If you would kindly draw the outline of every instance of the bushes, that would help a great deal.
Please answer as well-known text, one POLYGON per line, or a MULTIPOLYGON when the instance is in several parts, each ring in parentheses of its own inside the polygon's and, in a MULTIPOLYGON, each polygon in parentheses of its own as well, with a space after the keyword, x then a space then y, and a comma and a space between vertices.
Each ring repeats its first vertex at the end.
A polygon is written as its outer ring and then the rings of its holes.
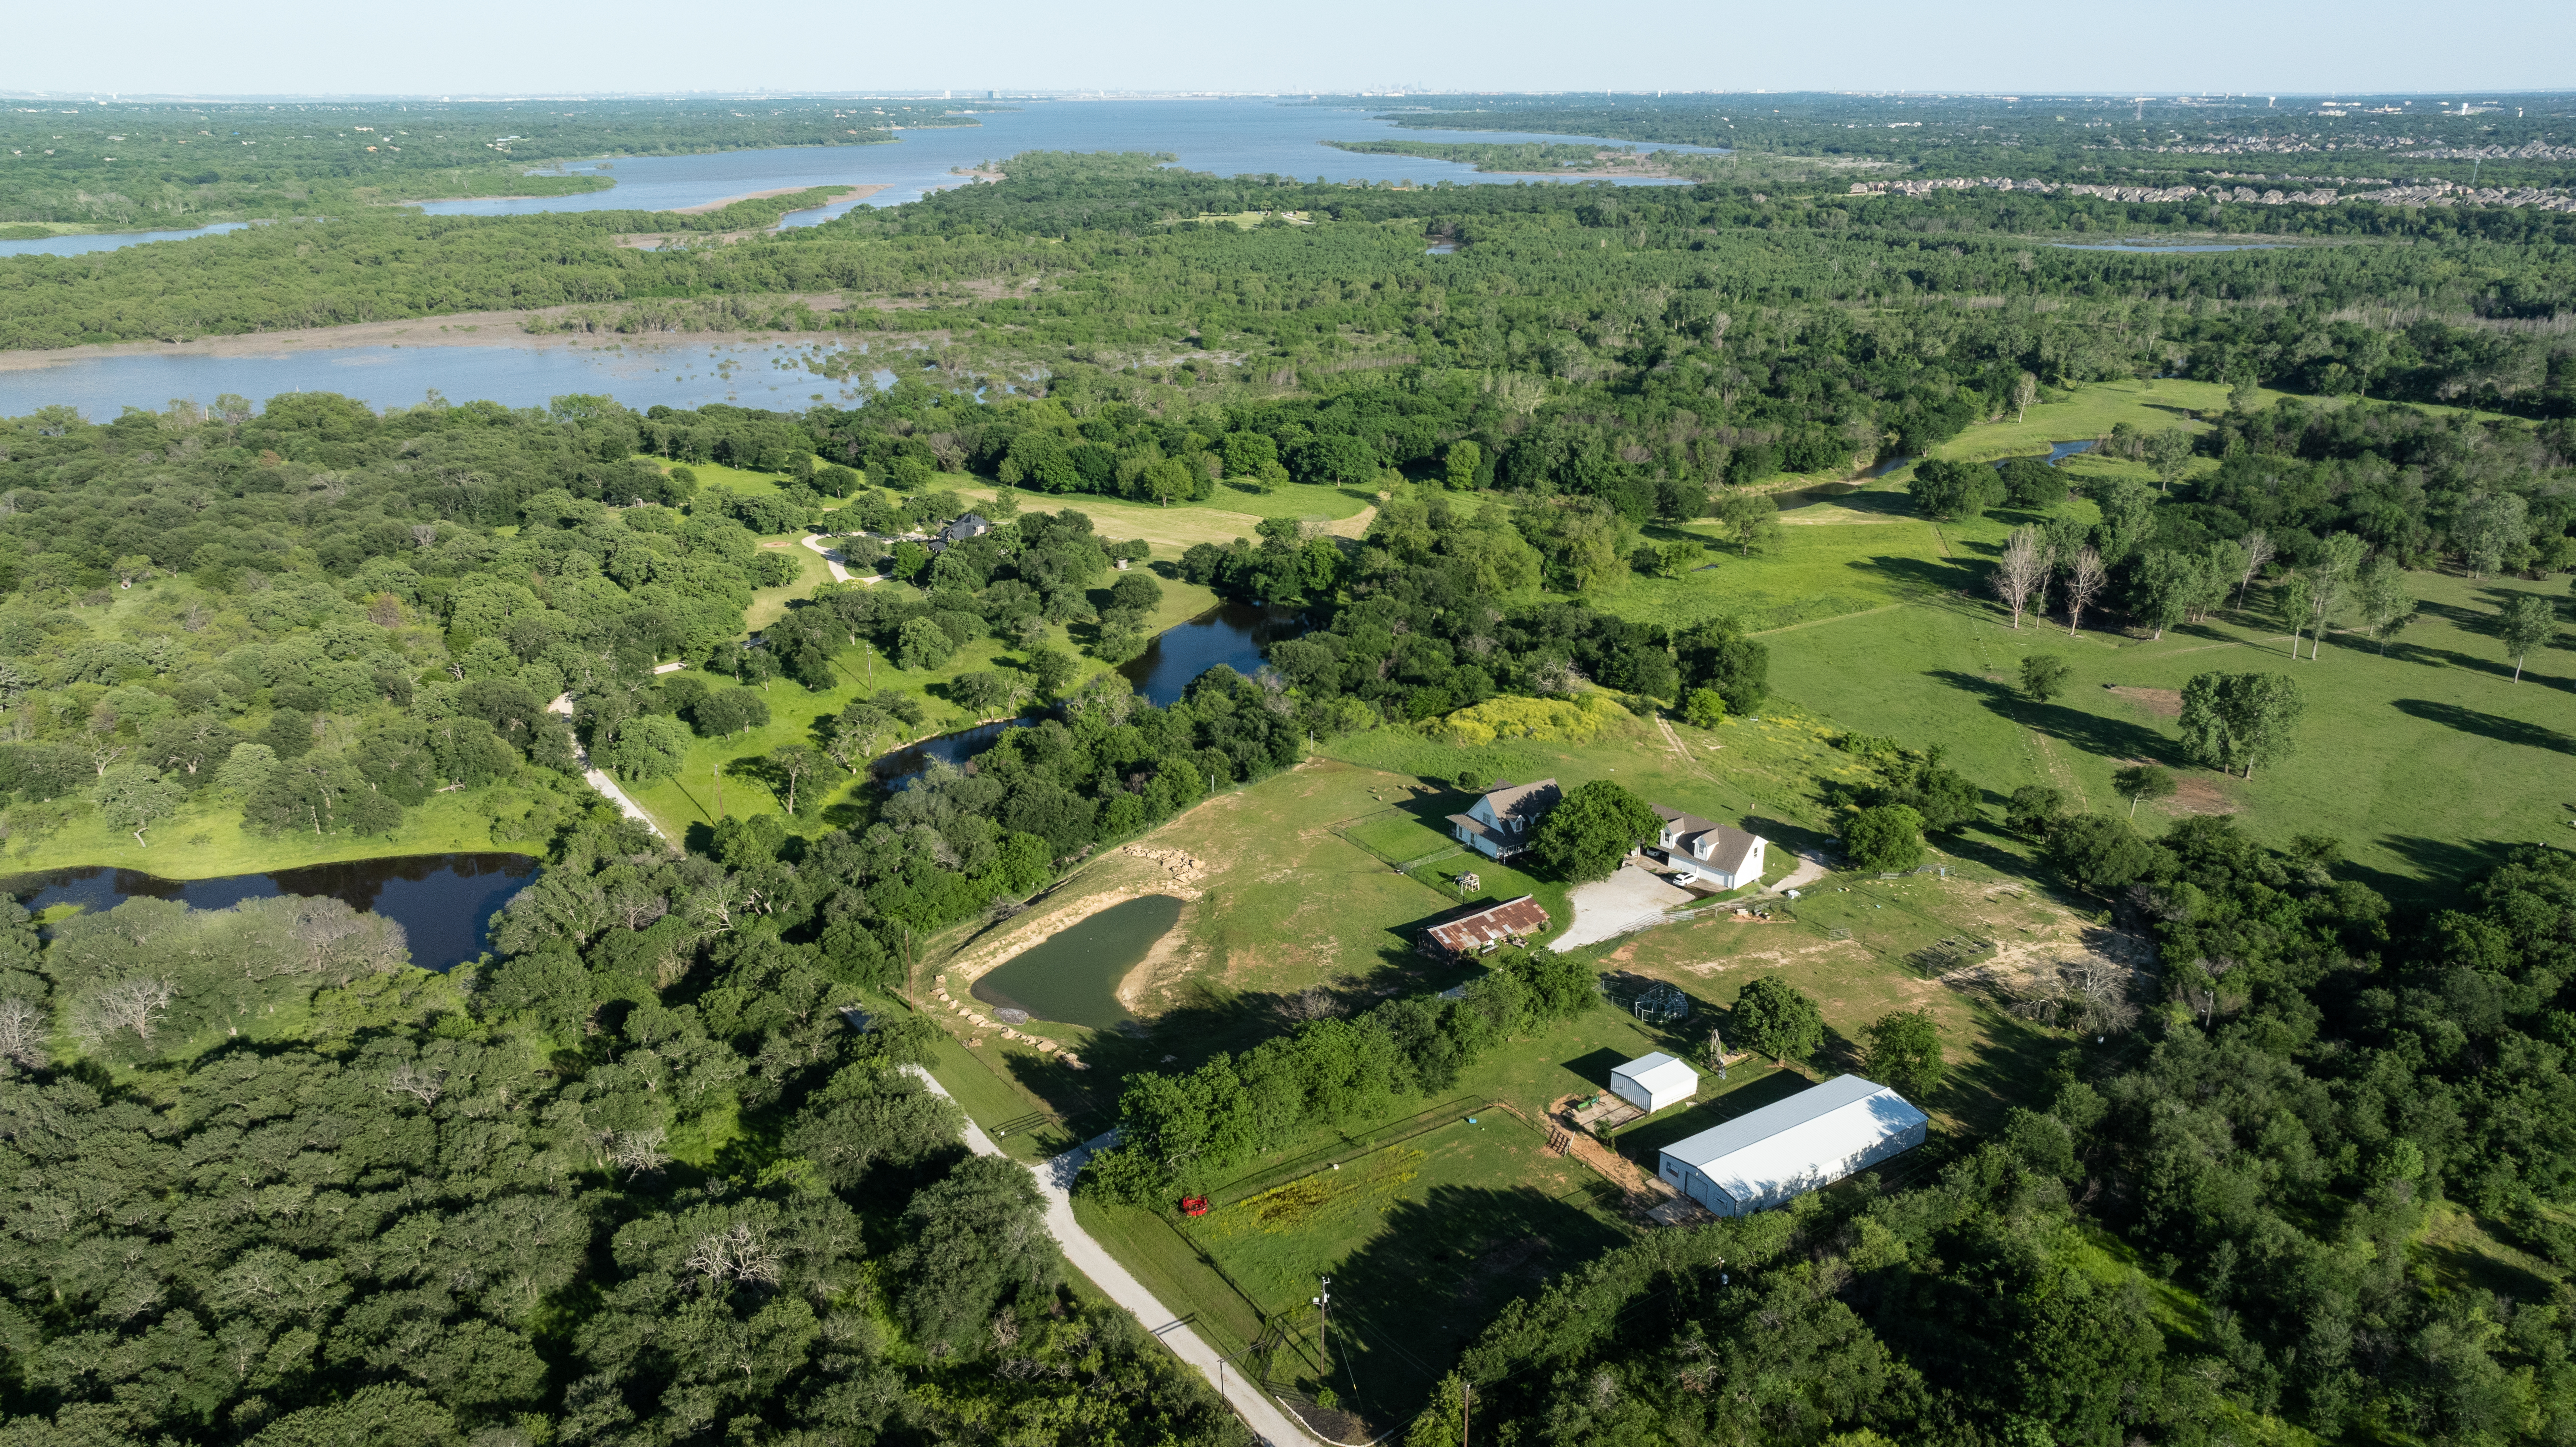
POLYGON ((1426 733, 1460 747, 1479 747, 1500 740, 1585 743, 1597 738, 1602 729, 1625 712, 1609 695, 1595 691, 1570 698, 1499 697, 1452 712, 1444 718, 1421 725, 1426 733))
POLYGON ((1925 820, 1914 808, 1901 804, 1883 804, 1855 810, 1847 819, 1841 836, 1844 849, 1853 862, 1864 868, 1887 872, 1913 869, 1921 863, 1924 851, 1921 835, 1925 820))

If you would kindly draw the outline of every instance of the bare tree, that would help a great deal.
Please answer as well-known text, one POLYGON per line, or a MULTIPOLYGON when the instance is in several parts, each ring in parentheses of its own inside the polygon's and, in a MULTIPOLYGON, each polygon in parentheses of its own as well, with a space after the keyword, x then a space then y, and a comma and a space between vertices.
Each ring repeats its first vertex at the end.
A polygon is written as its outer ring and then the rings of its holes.
POLYGON ((2107 583, 2107 570, 2096 550, 2089 545, 2078 551, 2068 571, 2066 588, 2071 637, 2079 632, 2081 614, 2107 583))
POLYGON ((434 545, 437 539, 437 528, 430 524, 414 524, 408 530, 409 536, 417 548, 426 549, 434 545))
POLYGON ((2130 1029, 2141 1014, 2131 997, 2133 972, 2102 955, 2089 953, 2076 959, 2055 962, 2014 1009, 2025 1017, 2083 1033, 2105 1035, 2130 1029))
POLYGON ((2025 526, 2011 533, 1989 585, 2011 611, 2013 628, 2019 629, 2021 616, 2044 582, 2047 571, 2047 549, 2036 528, 2025 526))
POLYGON ((2237 605, 2241 609, 2252 579, 2276 553, 2275 545, 2264 531, 2257 529, 2248 533, 2241 542, 2245 557, 2243 572, 2240 581, 2237 605))
POLYGON ((781 1275, 781 1264, 774 1248, 750 1224, 739 1222, 727 1229, 699 1239, 685 1262, 686 1268, 707 1277, 711 1285, 720 1288, 736 1280, 775 1284, 781 1275))
POLYGON ((404 1062, 389 1074, 386 1090, 411 1096, 427 1109, 443 1094, 446 1072, 414 1062, 404 1062))
POLYGON ((130 1029, 146 1047, 153 1041, 159 1016, 166 1011, 176 992, 172 981, 135 976, 85 997, 73 1013, 73 1030, 93 1042, 102 1043, 109 1037, 130 1029))
POLYGON ((47 1032, 44 1012, 32 1002, 19 998, 0 999, 0 1057, 27 1069, 42 1069, 47 1063, 45 1041, 47 1032))
MULTIPOLYGON (((631 1177, 658 1170, 670 1160, 666 1148, 666 1131, 660 1128, 606 1132, 603 1144, 610 1163, 631 1177)), ((737 1226, 735 1230, 742 1233, 749 1228, 737 1226)), ((775 1280, 774 1276, 761 1279, 775 1280)))
POLYGON ((2032 373, 2025 371, 2019 375, 2014 384, 2013 396, 2016 423, 2022 421, 2026 408, 2035 401, 2039 381, 2032 373))

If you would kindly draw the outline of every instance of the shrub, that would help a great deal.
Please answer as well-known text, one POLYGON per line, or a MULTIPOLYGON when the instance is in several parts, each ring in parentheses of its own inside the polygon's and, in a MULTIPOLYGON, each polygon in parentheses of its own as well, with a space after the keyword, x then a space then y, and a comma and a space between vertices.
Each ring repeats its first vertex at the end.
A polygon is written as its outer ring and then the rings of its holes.
POLYGON ((1845 824, 1842 839, 1846 854, 1861 867, 1883 871, 1912 870, 1923 859, 1922 816, 1914 809, 1902 804, 1886 804, 1854 811, 1845 824))

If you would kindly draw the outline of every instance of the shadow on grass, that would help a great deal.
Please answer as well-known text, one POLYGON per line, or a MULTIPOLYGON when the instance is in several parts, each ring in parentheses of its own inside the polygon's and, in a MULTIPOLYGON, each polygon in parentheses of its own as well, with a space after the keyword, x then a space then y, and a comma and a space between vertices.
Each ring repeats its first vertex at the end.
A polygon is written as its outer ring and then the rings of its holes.
POLYGON ((1393 1429, 1418 1413, 1433 1386, 1506 1303, 1534 1295, 1545 1282, 1627 1242, 1626 1234, 1585 1207, 1583 1192, 1561 1199, 1529 1185, 1505 1189, 1437 1185, 1419 1202, 1402 1202, 1385 1213, 1383 1230, 1333 1271, 1335 1325, 1344 1335, 1337 1356, 1347 1369, 1328 1383, 1379 1430, 1393 1429))
POLYGON ((1931 671, 1929 675, 1981 697, 1988 708, 2011 722, 2030 727, 2086 751, 2108 759, 2144 759, 2174 767, 2187 767, 2174 742, 2153 729, 2054 703, 2033 703, 2009 686, 1975 675, 1948 669, 1931 671))
POLYGON ((2400 906, 2444 898, 2468 880, 2498 867, 2523 845, 2515 841, 2438 839, 2409 835, 2383 835, 2379 845, 2409 862, 2422 877, 2395 875, 2346 862, 2337 866, 2338 873, 2355 877, 2400 906))
POLYGON ((1929 559, 1900 556, 1880 556, 1854 561, 1849 566, 1859 570, 1875 573, 1913 588, 1932 593, 1954 592, 1977 587, 1986 570, 1966 560, 1929 559))
POLYGON ((1612 1072, 1631 1058, 1605 1046, 1575 1059, 1561 1062, 1562 1068, 1599 1090, 1609 1090, 1612 1072))
POLYGON ((2483 712, 2448 703, 2409 698, 2394 700, 2392 705, 2401 712, 2438 725, 2506 743, 2561 752, 2576 752, 2576 738, 2546 726, 2483 712))

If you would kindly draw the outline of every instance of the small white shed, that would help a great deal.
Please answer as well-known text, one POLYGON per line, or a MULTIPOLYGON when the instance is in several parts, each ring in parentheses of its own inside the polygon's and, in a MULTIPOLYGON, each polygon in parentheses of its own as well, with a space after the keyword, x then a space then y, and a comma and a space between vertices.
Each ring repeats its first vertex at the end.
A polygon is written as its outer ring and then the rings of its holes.
POLYGON ((1611 1089, 1614 1094, 1649 1114, 1691 1099, 1697 1091, 1698 1075, 1687 1064, 1658 1051, 1616 1067, 1611 1075, 1611 1089))
POLYGON ((1825 1186, 1923 1143, 1929 1118, 1891 1089, 1855 1076, 1841 1076, 1669 1146, 1662 1150, 1658 1173, 1668 1185, 1720 1216, 1737 1216, 1783 1204, 1806 1191, 1825 1186))

